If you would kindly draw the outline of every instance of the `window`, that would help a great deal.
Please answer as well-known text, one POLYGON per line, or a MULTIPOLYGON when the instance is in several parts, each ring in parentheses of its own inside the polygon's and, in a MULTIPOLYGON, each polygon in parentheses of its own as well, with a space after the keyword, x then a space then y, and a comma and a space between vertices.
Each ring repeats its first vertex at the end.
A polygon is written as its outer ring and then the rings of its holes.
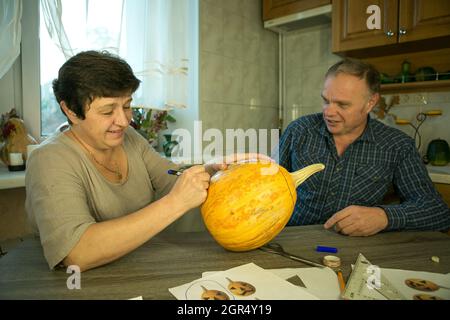
POLYGON ((46 136, 53 133, 66 119, 53 95, 52 84, 60 67, 70 56, 85 50, 106 50, 119 55, 129 63, 137 76, 142 81, 140 89, 135 93, 134 100, 137 104, 155 108, 163 108, 171 103, 194 106, 197 99, 196 86, 198 29, 198 0, 96 0, 86 1, 60 0, 25 1, 22 24, 23 115, 32 135, 37 137, 46 136), (177 73, 176 70, 190 70, 188 74, 177 73))

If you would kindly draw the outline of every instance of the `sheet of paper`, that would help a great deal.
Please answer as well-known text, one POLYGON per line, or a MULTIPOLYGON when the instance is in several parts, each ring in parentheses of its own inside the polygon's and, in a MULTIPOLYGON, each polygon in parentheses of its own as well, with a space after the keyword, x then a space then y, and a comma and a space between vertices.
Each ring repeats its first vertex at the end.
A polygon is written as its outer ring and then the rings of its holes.
POLYGON ((313 300, 318 300, 318 298, 301 287, 292 284, 269 271, 263 269, 253 263, 250 263, 223 271, 216 272, 212 274, 174 288, 169 288, 169 292, 175 296, 178 300, 204 300, 208 299, 215 300, 313 300))
POLYGON ((387 269, 381 268, 382 274, 408 299, 413 300, 436 299, 438 298, 446 300, 450 300, 450 274, 444 274, 416 271, 392 269, 387 269))
MULTIPOLYGON (((450 274, 444 274, 419 271, 396 269, 380 268, 381 274, 402 294, 409 300, 434 300, 439 299, 450 300, 450 274)), ((384 296, 375 290, 368 290, 369 296, 379 300, 387 300, 384 296)))
MULTIPOLYGON (((308 292, 322 300, 336 300, 340 299, 340 289, 336 273, 331 268, 282 268, 278 269, 266 269, 269 271, 283 279, 302 287, 308 292)), ((201 275, 204 277, 217 273, 217 271, 211 271, 205 272, 201 275)))
POLYGON ((340 291, 338 279, 336 274, 331 268, 288 268, 284 269, 274 269, 273 272, 284 279, 288 279, 294 276, 298 276, 304 284, 307 291, 323 300, 336 300, 340 299, 340 291))

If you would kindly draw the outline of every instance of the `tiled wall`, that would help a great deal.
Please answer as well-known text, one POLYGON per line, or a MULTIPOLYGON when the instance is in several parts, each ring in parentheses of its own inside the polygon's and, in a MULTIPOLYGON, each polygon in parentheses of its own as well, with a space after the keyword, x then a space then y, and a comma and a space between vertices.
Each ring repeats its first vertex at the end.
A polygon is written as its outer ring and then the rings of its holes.
POLYGON ((270 129, 278 127, 278 35, 263 28, 261 0, 200 0, 200 118, 203 122, 203 129, 216 128, 221 130, 241 128, 245 130, 250 128, 261 129, 270 129))
MULTIPOLYGON (((329 67, 342 58, 331 53, 331 26, 328 24, 289 33, 285 38, 286 83, 285 98, 285 115, 284 128, 288 125, 291 121, 303 115, 319 112, 323 109, 320 94, 323 87, 324 75, 329 67)), ((450 144, 450 92, 423 93, 400 94, 400 104, 394 106, 390 111, 400 118, 416 123, 415 118, 418 112, 439 109, 443 111, 443 116, 429 117, 420 128, 422 139, 420 151, 422 155, 426 153, 427 144, 432 140, 439 138, 446 139, 450 144)), ((387 117, 380 121, 404 131, 412 137, 415 131, 408 125, 396 125, 392 117, 387 117)), ((388 100, 391 95, 385 95, 388 100)))
POLYGON ((283 128, 285 128, 291 121, 303 115, 320 112, 322 108, 321 92, 323 87, 324 76, 327 70, 331 65, 340 60, 340 57, 331 53, 331 28, 330 24, 326 24, 319 26, 313 27, 292 32, 286 35, 284 39, 285 81, 285 107, 283 128))

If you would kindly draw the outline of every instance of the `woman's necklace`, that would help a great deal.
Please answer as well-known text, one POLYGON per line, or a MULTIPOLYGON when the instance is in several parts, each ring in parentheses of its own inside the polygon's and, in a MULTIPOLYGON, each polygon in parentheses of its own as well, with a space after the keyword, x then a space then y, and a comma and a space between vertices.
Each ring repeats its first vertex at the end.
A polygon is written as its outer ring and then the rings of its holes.
POLYGON ((121 173, 117 164, 116 162, 116 169, 114 170, 111 169, 106 166, 97 160, 94 155, 84 144, 77 136, 72 129, 70 131, 74 137, 78 142, 89 154, 95 163, 96 163, 108 171, 116 175, 117 178, 120 182, 122 179, 122 173, 121 173))

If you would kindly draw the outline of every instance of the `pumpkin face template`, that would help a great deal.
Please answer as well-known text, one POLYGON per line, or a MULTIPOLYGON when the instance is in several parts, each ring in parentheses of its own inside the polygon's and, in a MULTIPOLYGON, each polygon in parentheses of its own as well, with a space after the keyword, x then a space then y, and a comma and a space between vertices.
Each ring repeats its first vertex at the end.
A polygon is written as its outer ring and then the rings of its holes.
POLYGON ((252 285, 249 283, 242 281, 234 281, 228 278, 226 278, 229 282, 228 288, 234 295, 241 296, 248 296, 253 294, 256 292, 256 288, 252 285))
POLYGON ((201 286, 203 290, 201 297, 202 300, 230 300, 229 296, 224 292, 219 290, 209 290, 203 286, 201 286))
POLYGON ((426 292, 430 292, 438 290, 440 288, 438 285, 431 281, 420 279, 406 279, 405 282, 406 285, 411 288, 417 290, 426 292))

